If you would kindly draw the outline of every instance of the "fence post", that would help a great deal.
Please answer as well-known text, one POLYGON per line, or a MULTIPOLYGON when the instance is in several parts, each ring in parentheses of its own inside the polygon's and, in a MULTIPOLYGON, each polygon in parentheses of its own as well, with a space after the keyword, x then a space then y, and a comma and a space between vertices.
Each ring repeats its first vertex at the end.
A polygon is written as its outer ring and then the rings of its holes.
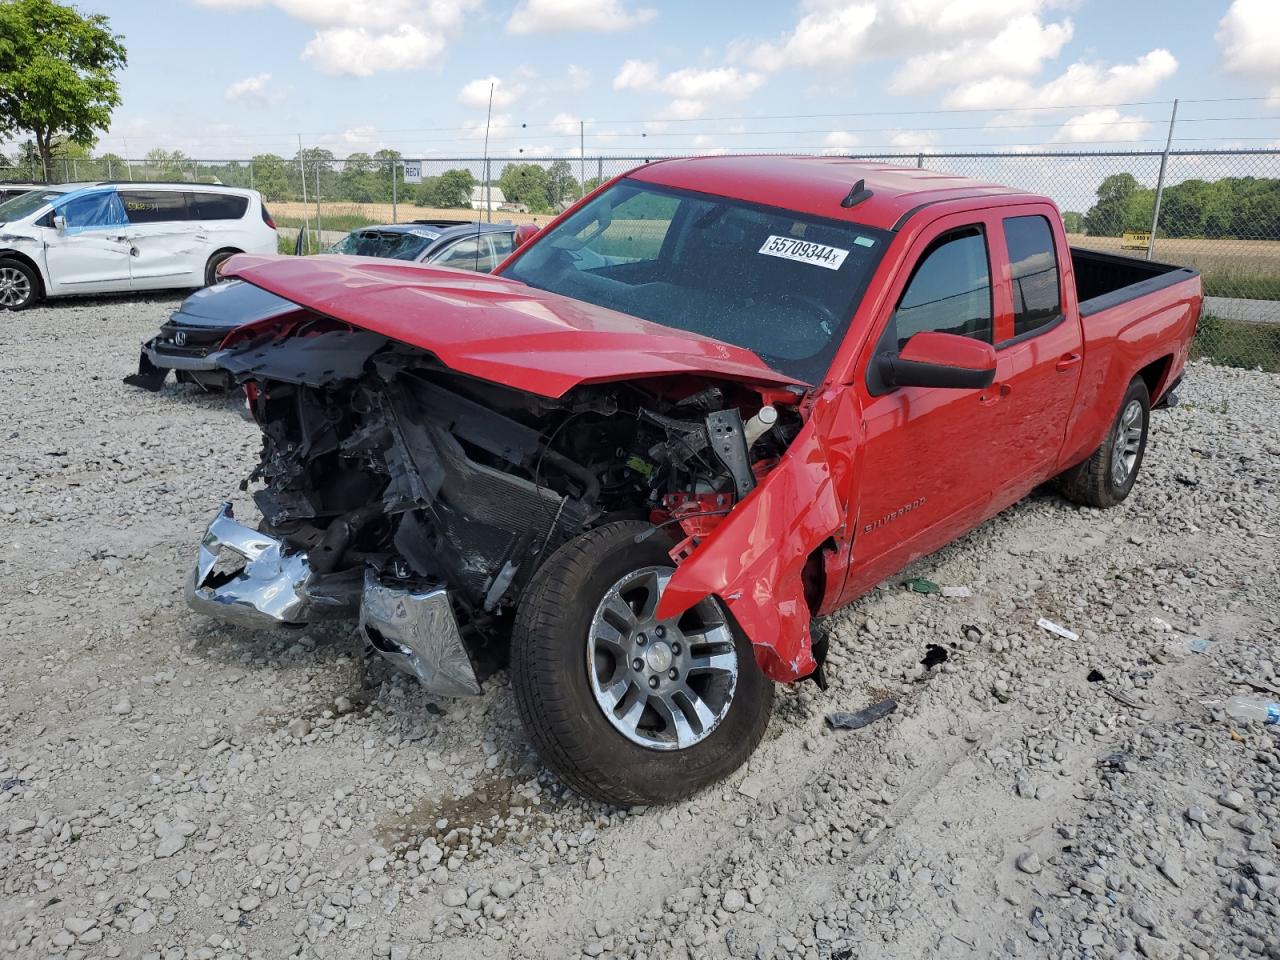
POLYGON ((917 154, 917 168, 922 170, 924 158, 923 153, 917 154))
POLYGON ((1146 260, 1151 260, 1153 256, 1166 173, 1167 160, 1169 156, 1176 117, 1178 104, 1178 100, 1174 99, 1172 107, 1165 150, 1162 153, 1154 202, 1151 229, 1146 256, 1146 260))
POLYGON ((392 200, 392 224, 398 223, 398 217, 397 204, 398 198, 396 160, 393 157, 390 162, 391 176, 392 200))
POLYGON ((67 158, 63 157, 63 165, 64 169, 63 176, 63 182, 65 183, 70 182, 69 167, 67 158))
POLYGON ((314 165, 315 175, 315 192, 317 225, 316 230, 317 253, 323 249, 321 231, 322 229, 321 208, 320 172, 322 164, 318 162, 314 165))
POLYGON ((603 156, 597 158, 597 187, 603 182, 603 156))
MULTIPOLYGON (((307 210, 307 197, 305 171, 301 137, 299 133, 298 138, 298 164, 300 173, 300 177, 302 198, 302 207, 304 223, 301 236, 305 237, 309 230, 309 226, 307 210)), ((306 245, 304 240, 303 247, 303 251, 305 255, 306 245)))
POLYGON ((485 195, 486 221, 492 223, 491 177, 491 171, 490 162, 486 154, 484 161, 485 195))
POLYGON ((251 158, 248 162, 248 166, 250 185, 250 189, 255 189, 254 180, 254 173, 253 162, 251 158))
POLYGON ((108 155, 107 162, 107 180, 114 180, 113 169, 113 162, 108 155))

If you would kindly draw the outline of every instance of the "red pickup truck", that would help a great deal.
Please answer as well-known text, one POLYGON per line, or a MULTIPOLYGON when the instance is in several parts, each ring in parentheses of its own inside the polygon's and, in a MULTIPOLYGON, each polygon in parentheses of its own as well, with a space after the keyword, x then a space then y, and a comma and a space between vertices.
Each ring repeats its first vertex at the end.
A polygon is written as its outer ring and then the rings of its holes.
POLYGON ((660 802, 684 796, 736 769, 756 747, 770 716, 772 683, 822 677, 823 642, 815 642, 810 619, 832 611, 1056 477, 1067 499, 1101 508, 1122 502, 1139 476, 1152 406, 1166 401, 1181 377, 1202 304, 1197 272, 1068 247, 1057 208, 1042 196, 937 173, 829 158, 727 157, 657 161, 611 181, 564 214, 489 276, 359 257, 234 258, 223 271, 292 301, 298 308, 242 330, 216 360, 239 383, 265 438, 253 494, 263 522, 244 526, 226 504, 206 530, 186 592, 193 608, 254 628, 354 617, 370 646, 437 695, 479 694, 485 678, 507 665, 519 712, 539 753, 574 789, 616 803, 660 802))

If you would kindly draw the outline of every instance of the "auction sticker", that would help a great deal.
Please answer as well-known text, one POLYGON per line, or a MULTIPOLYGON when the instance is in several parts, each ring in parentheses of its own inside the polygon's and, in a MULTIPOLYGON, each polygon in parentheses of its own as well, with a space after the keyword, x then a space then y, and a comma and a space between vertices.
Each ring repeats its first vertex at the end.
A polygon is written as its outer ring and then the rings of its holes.
POLYGON ((840 268, 848 254, 848 250, 793 238, 770 235, 757 253, 809 264, 833 270, 840 268))

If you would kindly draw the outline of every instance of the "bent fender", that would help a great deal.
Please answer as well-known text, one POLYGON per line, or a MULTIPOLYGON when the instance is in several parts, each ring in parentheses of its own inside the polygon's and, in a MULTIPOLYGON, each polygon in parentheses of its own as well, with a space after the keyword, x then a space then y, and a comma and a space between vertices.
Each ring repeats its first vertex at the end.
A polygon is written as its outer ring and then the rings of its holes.
POLYGON ((811 650, 809 606, 805 599, 801 574, 809 556, 830 538, 844 539, 848 499, 863 431, 852 390, 836 388, 816 400, 811 416, 779 462, 752 493, 676 568, 655 612, 661 620, 679 615, 710 594, 720 597, 752 643, 760 668, 773 680, 787 683, 811 674, 817 665, 811 650))

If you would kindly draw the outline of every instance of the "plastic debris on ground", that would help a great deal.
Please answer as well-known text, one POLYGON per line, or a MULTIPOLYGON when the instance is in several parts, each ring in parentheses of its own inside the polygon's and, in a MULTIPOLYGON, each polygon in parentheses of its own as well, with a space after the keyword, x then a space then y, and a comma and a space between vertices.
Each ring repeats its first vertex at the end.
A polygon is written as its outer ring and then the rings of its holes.
POLYGON ((1074 641, 1080 639, 1078 634, 1045 618, 1038 618, 1037 625, 1043 629, 1069 640, 1074 641))
POLYGON ((968 598, 972 596, 972 592, 970 588, 966 586, 944 586, 940 588, 941 596, 949 598, 968 598))
POLYGON ((1189 643, 1189 648, 1192 652, 1205 654, 1211 648, 1212 640, 1203 638, 1194 638, 1189 643))
POLYGON ((852 730, 859 729, 879 720, 895 711, 897 707, 896 699, 888 698, 857 712, 839 712, 828 714, 825 721, 832 729, 845 730, 852 730))
POLYGON ((929 580, 917 577, 909 579, 903 583, 903 586, 911 592, 923 594, 936 594, 941 592, 939 585, 929 580))

